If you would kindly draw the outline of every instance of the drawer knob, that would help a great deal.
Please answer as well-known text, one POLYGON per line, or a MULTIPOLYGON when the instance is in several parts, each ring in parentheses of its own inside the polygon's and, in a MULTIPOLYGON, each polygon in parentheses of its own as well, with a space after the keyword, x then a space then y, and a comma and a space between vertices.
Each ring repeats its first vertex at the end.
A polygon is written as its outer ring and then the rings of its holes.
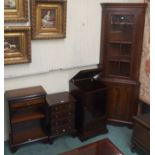
POLYGON ((66 130, 64 129, 61 131, 66 132, 66 130))
POLYGON ((124 20, 126 18, 123 16, 121 16, 121 20, 124 20))
POLYGON ((66 101, 62 100, 61 99, 60 103, 64 103, 66 101))

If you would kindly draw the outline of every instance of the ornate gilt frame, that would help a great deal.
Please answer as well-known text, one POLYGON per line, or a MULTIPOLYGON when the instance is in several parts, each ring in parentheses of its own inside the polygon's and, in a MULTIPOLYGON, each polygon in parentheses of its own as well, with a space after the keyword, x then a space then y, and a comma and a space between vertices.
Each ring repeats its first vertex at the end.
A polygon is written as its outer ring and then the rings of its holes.
POLYGON ((31 62, 31 27, 27 26, 17 26, 15 27, 12 26, 8 27, 4 27, 4 63, 5 65, 16 64, 23 63, 27 63, 31 62), (12 40, 12 42, 10 41, 8 40, 12 40))
POLYGON ((6 9, 4 6, 4 21, 7 22, 24 22, 28 21, 28 1, 26 0, 15 0, 16 6, 16 8, 12 9, 6 9))
POLYGON ((32 39, 44 39, 61 38, 65 38, 66 36, 66 15, 67 1, 65 0, 31 0, 31 14, 32 32, 32 39), (47 27, 43 27, 42 24, 42 19, 43 21, 42 14, 43 10, 48 11, 53 9, 54 11, 55 9, 55 26, 47 27))

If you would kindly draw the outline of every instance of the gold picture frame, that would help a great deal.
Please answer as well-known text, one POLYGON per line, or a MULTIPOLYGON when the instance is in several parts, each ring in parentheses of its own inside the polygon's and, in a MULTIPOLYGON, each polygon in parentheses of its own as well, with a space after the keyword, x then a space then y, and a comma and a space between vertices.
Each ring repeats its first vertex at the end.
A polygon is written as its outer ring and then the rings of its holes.
POLYGON ((31 27, 27 26, 17 26, 15 27, 12 26, 8 27, 4 27, 4 64, 7 65, 13 64, 26 63, 30 63, 31 61, 31 27))
POLYGON ((4 21, 7 22, 24 22, 28 21, 28 1, 26 0, 4 0, 4 21))
POLYGON ((31 14, 32 32, 32 39, 44 39, 61 38, 65 38, 66 36, 66 15, 67 1, 65 0, 31 0, 31 14))

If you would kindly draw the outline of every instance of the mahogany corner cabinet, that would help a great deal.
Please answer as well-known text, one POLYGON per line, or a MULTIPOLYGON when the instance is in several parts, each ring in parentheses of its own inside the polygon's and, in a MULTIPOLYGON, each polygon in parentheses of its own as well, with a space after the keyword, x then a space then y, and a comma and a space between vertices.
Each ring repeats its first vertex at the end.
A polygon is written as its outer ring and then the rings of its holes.
POLYGON ((137 112, 139 92, 139 85, 140 87, 139 78, 139 72, 141 57, 142 50, 143 36, 145 16, 146 4, 144 3, 101 3, 102 9, 101 44, 100 56, 100 60, 99 67, 101 72, 101 76, 102 81, 108 89, 107 94, 107 106, 106 110, 108 119, 109 122, 113 123, 126 124, 131 125, 133 122, 132 118, 137 112))

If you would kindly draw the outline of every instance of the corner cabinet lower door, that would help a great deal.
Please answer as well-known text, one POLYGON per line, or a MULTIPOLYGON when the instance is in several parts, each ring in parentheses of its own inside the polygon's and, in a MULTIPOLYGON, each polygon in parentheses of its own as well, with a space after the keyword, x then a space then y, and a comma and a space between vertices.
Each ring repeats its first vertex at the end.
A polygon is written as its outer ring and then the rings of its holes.
POLYGON ((133 83, 121 83, 109 82, 104 83, 106 84, 108 88, 107 95, 107 105, 106 109, 107 113, 108 121, 114 123, 128 124, 128 125, 132 124, 132 118, 137 112, 138 102, 139 84, 133 83))

